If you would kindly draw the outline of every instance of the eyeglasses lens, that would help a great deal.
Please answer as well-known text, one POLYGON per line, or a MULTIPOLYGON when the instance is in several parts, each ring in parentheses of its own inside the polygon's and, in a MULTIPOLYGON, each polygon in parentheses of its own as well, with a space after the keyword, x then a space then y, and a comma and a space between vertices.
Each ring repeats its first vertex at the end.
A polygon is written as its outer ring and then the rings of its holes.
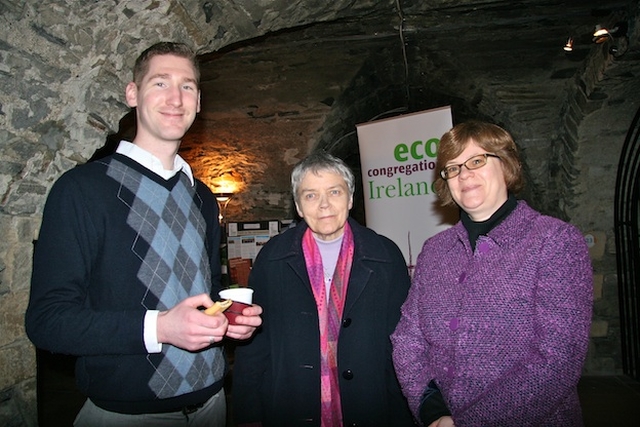
POLYGON ((443 179, 447 180, 458 176, 461 172, 463 165, 469 170, 473 170, 478 169, 484 166, 487 162, 488 154, 482 154, 470 158, 462 164, 458 165, 452 165, 445 168, 441 171, 441 175, 443 179))

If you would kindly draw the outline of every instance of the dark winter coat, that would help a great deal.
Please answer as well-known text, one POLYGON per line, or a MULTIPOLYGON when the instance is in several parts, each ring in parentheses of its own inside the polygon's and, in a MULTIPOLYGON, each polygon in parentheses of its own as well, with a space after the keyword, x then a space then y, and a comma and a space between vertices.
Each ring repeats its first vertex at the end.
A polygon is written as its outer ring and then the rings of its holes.
MULTIPOLYGON (((301 242, 307 225, 303 222, 271 240, 261 250, 250 275, 249 286, 255 289, 254 302, 264 308, 262 328, 249 344, 240 344, 236 350, 233 372, 232 398, 236 420, 239 424, 261 421, 263 426, 320 426, 320 340, 317 308, 306 269, 301 242)), ((412 417, 398 384, 393 367, 390 337, 400 317, 400 308, 406 297, 410 282, 405 261, 398 247, 388 239, 350 220, 355 246, 354 260, 350 276, 338 347, 338 366, 344 426, 394 426, 413 425, 412 417)))

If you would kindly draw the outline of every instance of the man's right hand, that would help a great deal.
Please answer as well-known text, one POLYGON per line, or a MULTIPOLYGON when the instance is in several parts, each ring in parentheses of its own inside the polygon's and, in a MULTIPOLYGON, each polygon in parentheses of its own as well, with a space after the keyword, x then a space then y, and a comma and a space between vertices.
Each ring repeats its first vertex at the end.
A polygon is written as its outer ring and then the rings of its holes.
POLYGON ((207 347, 214 343, 222 340, 227 332, 228 322, 225 316, 221 313, 211 316, 200 311, 198 307, 210 307, 214 303, 208 294, 205 293, 187 298, 168 310, 158 313, 157 330, 158 342, 172 345, 190 351, 196 351, 207 347))

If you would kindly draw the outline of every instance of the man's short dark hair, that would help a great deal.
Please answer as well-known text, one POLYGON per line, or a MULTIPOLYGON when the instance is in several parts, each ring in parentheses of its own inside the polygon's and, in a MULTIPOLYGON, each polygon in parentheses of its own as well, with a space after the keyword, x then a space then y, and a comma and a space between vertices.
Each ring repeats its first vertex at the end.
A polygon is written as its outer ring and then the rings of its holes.
POLYGON ((133 70, 133 80, 138 87, 149 70, 149 63, 152 58, 159 55, 174 55, 189 60, 193 65, 196 77, 196 82, 199 87, 200 77, 200 72, 198 60, 196 54, 190 47, 183 43, 169 42, 160 42, 153 45, 142 52, 136 60, 133 70))

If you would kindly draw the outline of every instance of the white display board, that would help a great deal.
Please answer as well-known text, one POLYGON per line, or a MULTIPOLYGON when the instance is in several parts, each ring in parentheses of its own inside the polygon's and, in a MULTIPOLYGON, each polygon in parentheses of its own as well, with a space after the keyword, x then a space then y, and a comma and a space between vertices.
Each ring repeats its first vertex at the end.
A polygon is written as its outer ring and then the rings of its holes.
POLYGON ((440 137, 452 127, 452 118, 450 106, 435 109, 357 125, 362 172, 366 225, 377 232, 390 238, 399 246, 402 251, 408 266, 412 270, 417 256, 425 240, 455 223, 458 218, 457 209, 442 209, 434 192, 434 182, 438 179, 435 164, 440 137))

